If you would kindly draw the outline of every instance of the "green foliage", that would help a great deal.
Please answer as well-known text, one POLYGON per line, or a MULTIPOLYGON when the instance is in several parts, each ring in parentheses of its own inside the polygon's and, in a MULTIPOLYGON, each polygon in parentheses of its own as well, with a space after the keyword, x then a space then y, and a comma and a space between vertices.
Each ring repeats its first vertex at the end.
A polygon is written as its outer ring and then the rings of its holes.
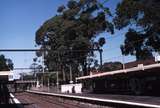
POLYGON ((67 2, 67 6, 62 5, 57 9, 58 14, 52 18, 48 20, 37 30, 36 35, 36 43, 42 47, 42 49, 44 48, 49 50, 45 53, 45 63, 49 70, 60 70, 63 68, 67 68, 69 64, 74 65, 73 68, 74 72, 76 72, 79 66, 82 66, 84 72, 86 68, 88 63, 87 62, 87 58, 94 55, 93 51, 89 49, 95 49, 93 48, 100 49, 105 43, 105 38, 100 38, 100 40, 95 42, 95 38, 99 35, 98 34, 103 32, 106 31, 112 33, 114 32, 112 23, 105 19, 110 16, 109 11, 110 10, 106 10, 109 12, 106 14, 105 10, 100 7, 100 3, 96 0, 71 0, 67 2))
POLYGON ((152 58, 152 50, 148 48, 148 49, 146 48, 148 47, 143 44, 145 39, 143 35, 143 34, 138 33, 134 30, 133 29, 129 29, 129 30, 126 34, 126 38, 124 44, 125 45, 121 45, 121 50, 123 55, 129 55, 127 54, 134 55, 135 55, 137 59, 138 60, 145 59, 149 57, 150 58, 152 58))
POLYGON ((6 57, 4 55, 0 55, 0 71, 6 71, 13 70, 13 64, 11 59, 4 58, 6 57))
POLYGON ((127 34, 126 32, 126 36, 124 45, 121 46, 122 52, 125 55, 134 55, 138 58, 136 59, 144 59, 152 56, 152 52, 159 52, 160 50, 160 6, 160 1, 158 0, 122 0, 122 2, 118 4, 116 11, 116 17, 114 18, 114 22, 117 29, 121 29, 128 26, 128 24, 130 28, 128 32, 127 34))

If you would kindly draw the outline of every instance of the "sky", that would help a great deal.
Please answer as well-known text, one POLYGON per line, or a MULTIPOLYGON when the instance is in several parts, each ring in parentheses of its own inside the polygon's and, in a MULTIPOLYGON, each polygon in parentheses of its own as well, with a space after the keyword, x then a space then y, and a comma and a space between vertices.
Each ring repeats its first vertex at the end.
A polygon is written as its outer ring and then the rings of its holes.
MULTIPOLYGON (((52 17, 56 15, 57 7, 63 4, 67 4, 65 3, 69 0, 0 0, 0 49, 8 49, 27 48, 25 49, 32 48, 36 48, 35 45, 35 33, 40 26, 47 20, 52 17)), ((119 59, 117 56, 121 55, 119 47, 123 42, 124 38, 123 34, 127 31, 126 30, 122 30, 120 31, 116 31, 114 35, 112 35, 104 33, 100 34, 100 36, 105 36, 106 38, 106 44, 103 48, 103 53, 104 61, 108 60, 109 58, 116 57, 119 59)), ((36 57, 34 52, 27 53, 21 52, 22 53, 11 52, 3 53, 5 52, 0 52, 0 54, 4 54, 7 58, 11 58, 14 64, 14 67, 28 67, 30 66, 32 62, 32 58, 36 57)), ((109 0, 105 5, 109 7, 110 8, 112 13, 114 13, 114 9, 116 8, 116 4, 121 0, 109 0)))
MULTIPOLYGON (((43 22, 50 18, 56 14, 57 7, 67 2, 65 1, 67 0, 0 0, 0 49, 7 49, 20 48, 35 48, 35 33, 39 27, 43 24, 43 22)), ((34 52, 26 53, 22 52, 20 53, 12 52, 3 53, 5 52, 0 52, 1 53, 6 55, 6 57, 10 58, 13 60, 15 67, 27 67, 31 64, 32 60, 32 59, 35 54, 34 52)))

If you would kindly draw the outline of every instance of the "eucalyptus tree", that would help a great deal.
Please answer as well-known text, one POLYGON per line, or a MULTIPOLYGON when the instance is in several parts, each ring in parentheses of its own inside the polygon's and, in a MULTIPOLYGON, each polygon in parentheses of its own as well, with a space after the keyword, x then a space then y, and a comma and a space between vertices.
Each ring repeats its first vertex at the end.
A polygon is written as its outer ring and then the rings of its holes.
POLYGON ((93 59, 94 54, 94 50, 90 50, 93 49, 100 49, 105 43, 105 37, 98 37, 100 33, 104 32, 108 32, 112 34, 113 34, 114 30, 113 25, 107 18, 111 17, 111 12, 110 14, 109 8, 105 7, 97 0, 69 0, 66 6, 64 5, 60 6, 57 10, 57 15, 54 16, 50 19, 44 22, 44 24, 37 30, 36 35, 36 41, 37 45, 42 46, 40 47, 48 50, 45 53, 45 64, 48 68, 50 70, 67 70, 70 65, 71 65, 74 72, 75 77, 77 73, 81 69, 84 73, 84 75, 87 75, 87 66, 90 65, 87 60, 92 57, 92 62, 97 61, 93 59), (97 38, 99 38, 98 42, 97 38))
POLYGON ((121 45, 122 53, 122 54, 127 55, 135 55, 138 60, 141 59, 145 59, 153 56, 153 52, 159 52, 160 50, 160 1, 158 0, 122 0, 117 6, 116 13, 116 17, 114 18, 114 22, 117 29, 123 29, 124 27, 128 27, 129 29, 127 33, 126 32, 125 40, 123 45, 121 45))

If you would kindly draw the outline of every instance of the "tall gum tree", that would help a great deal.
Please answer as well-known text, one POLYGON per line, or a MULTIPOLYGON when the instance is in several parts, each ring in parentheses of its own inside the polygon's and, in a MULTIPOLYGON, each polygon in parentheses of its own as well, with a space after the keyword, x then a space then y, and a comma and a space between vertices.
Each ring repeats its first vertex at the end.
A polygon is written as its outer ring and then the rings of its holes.
POLYGON ((121 45, 122 54, 125 55, 132 55, 136 56, 137 60, 142 60, 153 57, 153 52, 159 52, 160 50, 160 1, 158 0, 123 0, 117 5, 116 14, 114 21, 115 27, 118 29, 123 29, 124 27, 128 27, 129 29, 125 36, 125 40, 123 45, 121 45))
POLYGON ((103 32, 108 32, 112 34, 114 33, 114 29, 113 25, 108 19, 108 17, 111 17, 111 12, 110 14, 109 8, 105 7, 97 0, 69 0, 66 6, 62 5, 57 10, 57 15, 46 21, 44 23, 37 31, 36 34, 36 44, 47 50, 45 53, 45 64, 49 70, 60 70, 67 71, 70 65, 72 66, 73 75, 76 76, 80 70, 84 72, 83 75, 87 75, 87 67, 89 67, 90 63, 88 63, 88 57, 89 58, 93 60, 89 60, 89 61, 96 62, 93 58, 94 54, 94 51, 89 49, 100 49, 105 43, 105 37, 101 37, 98 41, 95 41, 99 34, 103 32))

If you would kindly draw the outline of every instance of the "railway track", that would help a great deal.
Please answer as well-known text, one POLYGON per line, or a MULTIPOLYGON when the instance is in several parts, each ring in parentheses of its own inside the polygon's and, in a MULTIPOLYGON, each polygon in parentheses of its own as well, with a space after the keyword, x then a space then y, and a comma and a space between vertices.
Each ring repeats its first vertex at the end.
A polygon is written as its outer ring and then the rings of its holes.
MULTIPOLYGON (((54 105, 54 108, 160 108, 160 105, 153 104, 149 104, 137 102, 126 101, 106 99, 98 97, 96 98, 92 96, 88 97, 88 96, 69 95, 63 94, 50 93, 34 91, 29 91, 24 93, 16 95, 24 102, 21 103, 25 104, 28 104, 28 106, 26 105, 25 108, 53 108, 54 105), (27 99, 28 97, 28 101, 27 99)), ((144 99, 142 98, 141 98, 142 100, 144 99)))
POLYGON ((23 93, 19 93, 14 95, 21 101, 22 105, 23 103, 24 108, 54 108, 52 107, 57 108, 88 108, 88 105, 82 104, 78 102, 75 101, 73 102, 67 100, 61 99, 56 98, 52 96, 41 95, 33 94, 25 92, 23 93))
MULTIPOLYGON (((39 100, 44 101, 51 104, 59 106, 63 108, 72 108, 70 107, 79 108, 85 108, 83 107, 82 107, 77 104, 77 105, 72 103, 68 103, 66 104, 65 100, 61 99, 56 99, 56 98, 51 96, 47 96, 47 97, 43 95, 39 96, 40 95, 34 95, 35 97, 41 99, 39 100)), ((30 93, 29 95, 31 95, 30 93)), ((33 94, 32 95, 33 97, 33 94)))

